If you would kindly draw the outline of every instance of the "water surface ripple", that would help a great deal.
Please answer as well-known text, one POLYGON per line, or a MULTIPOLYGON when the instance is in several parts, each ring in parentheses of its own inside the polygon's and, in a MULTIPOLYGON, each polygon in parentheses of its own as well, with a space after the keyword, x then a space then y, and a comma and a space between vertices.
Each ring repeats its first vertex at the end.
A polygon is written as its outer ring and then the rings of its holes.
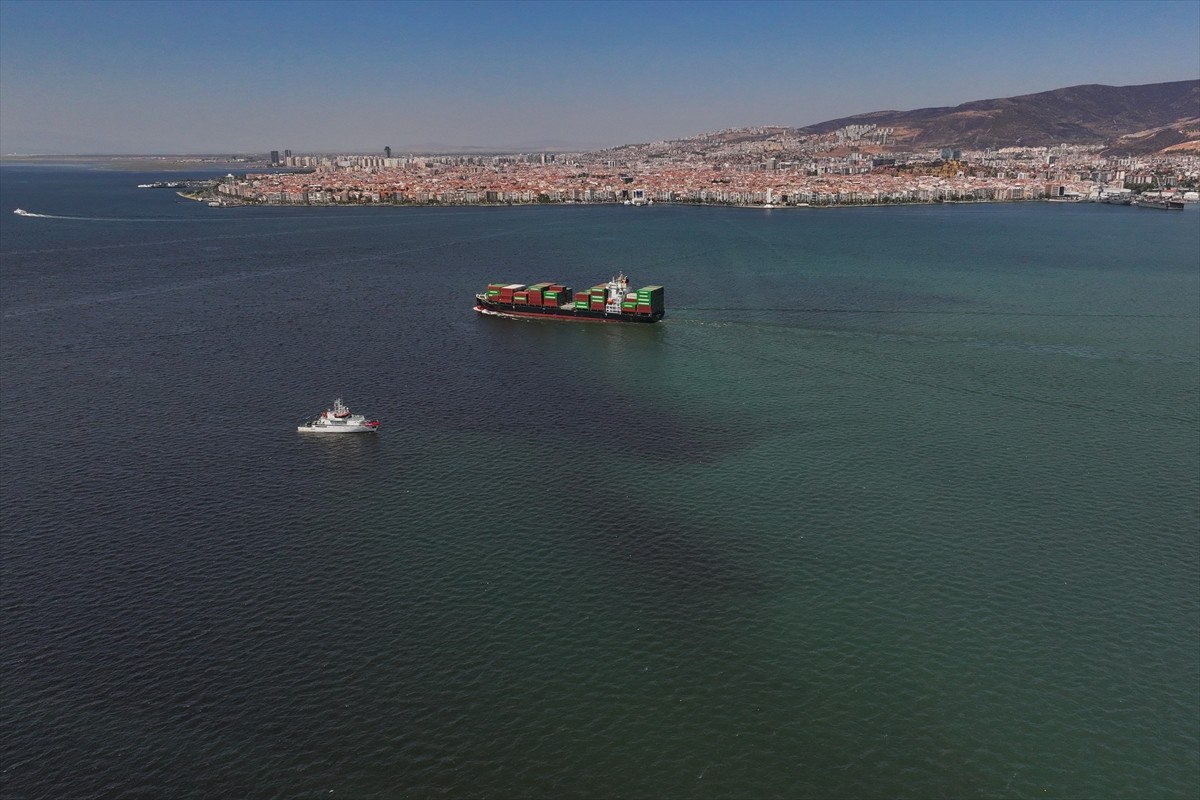
POLYGON ((873 209, 834 214, 686 208, 214 209, 131 188, 147 175, 4 167, 3 203, 62 218, 1 217, 0 458, 0 796, 7 798, 903 798, 1192 798, 1200 781, 1200 324, 1200 233, 1195 206, 1176 216, 1097 206, 1014 205, 873 209), (471 295, 489 281, 562 280, 582 289, 620 270, 667 288, 668 321, 647 329, 501 321, 471 314, 471 295), (384 424, 380 436, 331 440, 295 435, 294 425, 338 396, 384 424))

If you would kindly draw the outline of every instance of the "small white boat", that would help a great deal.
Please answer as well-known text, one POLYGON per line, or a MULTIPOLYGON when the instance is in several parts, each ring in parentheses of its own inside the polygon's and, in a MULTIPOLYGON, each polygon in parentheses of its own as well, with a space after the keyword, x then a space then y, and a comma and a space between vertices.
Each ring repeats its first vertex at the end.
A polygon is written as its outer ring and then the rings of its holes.
POLYGON ((362 415, 351 414, 340 397, 335 400, 333 408, 325 411, 318 417, 298 427, 298 432, 313 433, 375 433, 380 425, 378 420, 369 421, 362 415))
POLYGON ((31 216, 33 215, 21 208, 16 208, 13 213, 17 215, 24 216, 31 216))

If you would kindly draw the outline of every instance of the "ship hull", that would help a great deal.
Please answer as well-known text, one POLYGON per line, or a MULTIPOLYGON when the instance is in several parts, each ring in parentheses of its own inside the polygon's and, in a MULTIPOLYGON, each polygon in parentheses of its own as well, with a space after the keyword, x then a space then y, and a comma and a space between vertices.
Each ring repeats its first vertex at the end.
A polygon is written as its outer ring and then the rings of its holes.
POLYGON ((1183 210, 1185 207, 1185 202, 1177 200, 1148 200, 1138 200, 1134 204, 1141 208, 1155 209, 1160 210, 1183 210))
POLYGON ((656 312, 649 314, 632 314, 576 309, 569 307, 547 307, 493 302, 476 297, 475 311, 485 315, 521 319, 533 319, 599 323, 644 324, 652 324, 662 320, 665 312, 656 312))
POLYGON ((368 433, 376 433, 376 428, 356 425, 336 426, 306 426, 297 427, 298 432, 307 433, 330 434, 345 434, 368 433))

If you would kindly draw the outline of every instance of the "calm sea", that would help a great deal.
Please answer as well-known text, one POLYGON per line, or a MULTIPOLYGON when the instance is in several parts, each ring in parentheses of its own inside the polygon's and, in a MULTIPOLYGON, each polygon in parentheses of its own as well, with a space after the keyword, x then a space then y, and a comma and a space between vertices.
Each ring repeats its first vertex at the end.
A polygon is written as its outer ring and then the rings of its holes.
POLYGON ((1095 205, 960 205, 829 210, 607 207, 212 209, 136 183, 201 175, 7 167, 1 169, 0 436, 0 795, 11 798, 1195 798, 1200 769, 1200 206, 1174 213, 1095 205), (486 282, 558 280, 583 289, 621 271, 666 289, 668 319, 660 326, 604 326, 482 319, 470 307, 486 282), (338 397, 383 425, 378 437, 305 438, 294 427, 338 397))

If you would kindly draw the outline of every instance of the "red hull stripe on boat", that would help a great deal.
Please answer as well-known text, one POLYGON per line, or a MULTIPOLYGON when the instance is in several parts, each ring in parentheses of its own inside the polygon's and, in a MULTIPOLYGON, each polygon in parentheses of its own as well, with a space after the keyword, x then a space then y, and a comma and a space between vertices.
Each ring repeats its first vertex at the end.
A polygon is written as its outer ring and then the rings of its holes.
POLYGON ((605 323, 620 324, 648 324, 648 322, 641 322, 637 320, 614 318, 604 318, 584 317, 564 314, 546 313, 532 313, 504 310, 490 309, 476 304, 474 310, 481 313, 503 316, 520 317, 533 319, 566 321, 575 322, 605 323))

